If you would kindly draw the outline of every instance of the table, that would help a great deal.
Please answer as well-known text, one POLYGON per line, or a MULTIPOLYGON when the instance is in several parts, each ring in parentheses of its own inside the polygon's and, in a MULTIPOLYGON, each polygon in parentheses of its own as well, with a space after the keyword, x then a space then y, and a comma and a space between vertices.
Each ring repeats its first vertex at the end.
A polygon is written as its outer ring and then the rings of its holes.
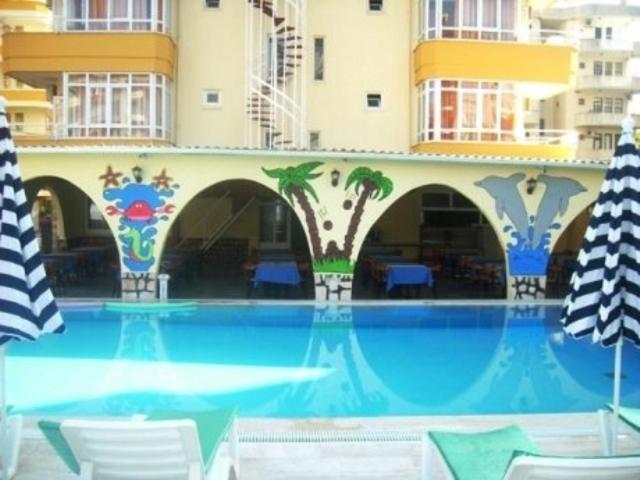
POLYGON ((261 283, 270 283, 292 285, 299 285, 302 280, 297 264, 292 261, 290 262, 259 262, 256 266, 254 276, 252 280, 254 287, 261 283))
POLYGON ((388 292, 397 285, 426 285, 430 288, 434 286, 434 280, 432 272, 430 268, 422 264, 409 263, 395 264, 387 264, 386 292, 388 292))

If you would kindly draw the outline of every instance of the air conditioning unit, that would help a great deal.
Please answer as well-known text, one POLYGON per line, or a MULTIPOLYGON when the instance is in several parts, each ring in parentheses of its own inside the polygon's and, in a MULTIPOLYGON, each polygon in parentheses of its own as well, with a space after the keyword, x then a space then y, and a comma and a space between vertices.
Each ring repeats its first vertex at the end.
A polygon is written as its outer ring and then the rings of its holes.
POLYGON ((585 20, 585 25, 587 26, 591 26, 592 24, 592 19, 588 18, 586 19, 585 20))

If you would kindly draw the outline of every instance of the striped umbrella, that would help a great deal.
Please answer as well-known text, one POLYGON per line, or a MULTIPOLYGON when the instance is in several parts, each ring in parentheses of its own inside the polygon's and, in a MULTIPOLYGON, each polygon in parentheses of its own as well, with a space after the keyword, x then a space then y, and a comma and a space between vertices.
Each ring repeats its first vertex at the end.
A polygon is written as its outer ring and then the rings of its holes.
POLYGON ((621 360, 623 342, 625 338, 636 346, 640 346, 640 157, 633 137, 634 125, 632 118, 626 118, 622 126, 622 134, 607 172, 591 217, 577 262, 577 266, 571 280, 571 289, 564 303, 561 320, 566 333, 575 337, 590 335, 593 341, 607 347, 615 345, 612 446, 615 453, 616 434, 620 399, 621 360))
POLYGON ((22 185, 14 145, 12 141, 6 116, 4 99, 0 96, 0 412, 2 424, 2 462, 3 478, 8 479, 7 443, 6 398, 5 392, 4 363, 6 343, 11 340, 34 340, 44 333, 50 332, 59 333, 64 332, 64 325, 53 296, 49 288, 25 194, 22 185))

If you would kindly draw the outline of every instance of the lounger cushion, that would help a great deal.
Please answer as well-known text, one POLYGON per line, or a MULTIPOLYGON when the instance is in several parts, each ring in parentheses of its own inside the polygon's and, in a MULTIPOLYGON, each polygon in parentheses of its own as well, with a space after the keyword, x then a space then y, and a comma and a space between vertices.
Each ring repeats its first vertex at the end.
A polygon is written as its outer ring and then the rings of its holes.
POLYGON ((205 469, 208 470, 220 445, 229 431, 236 414, 236 408, 229 408, 206 411, 178 411, 174 410, 160 411, 155 411, 148 415, 146 421, 152 421, 190 419, 195 423, 200 443, 201 453, 205 469))
POLYGON ((37 424, 54 449, 65 464, 73 473, 78 474, 80 473, 80 467, 68 443, 64 437, 60 429, 61 423, 56 421, 41 420, 37 424))
POLYGON ((462 433, 433 431, 429 432, 429 436, 448 466, 451 473, 456 480, 501 480, 505 473, 516 451, 535 454, 539 453, 538 449, 526 434, 518 426, 511 426, 500 429, 486 432, 472 433, 462 433))

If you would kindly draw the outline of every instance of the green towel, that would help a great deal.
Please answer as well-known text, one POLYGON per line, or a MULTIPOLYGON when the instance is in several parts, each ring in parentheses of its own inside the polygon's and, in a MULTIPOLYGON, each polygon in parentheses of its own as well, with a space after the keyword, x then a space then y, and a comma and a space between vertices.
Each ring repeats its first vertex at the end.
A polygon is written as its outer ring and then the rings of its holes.
MULTIPOLYGON (((619 407, 619 415, 622 420, 632 428, 640 433, 640 408, 619 407)), ((613 413, 613 405, 609 404, 607 406, 613 413)))
POLYGON ((464 433, 429 431, 429 436, 441 454, 453 476, 457 480, 501 480, 506 472, 515 451, 537 454, 539 450, 526 434, 518 426, 511 426, 504 428, 487 432, 471 433, 464 433))
POLYGON ((194 411, 196 412, 169 410, 153 412, 146 417, 146 421, 191 419, 195 422, 200 443, 202 458, 207 471, 221 443, 228 432, 236 415, 236 408, 227 408, 207 411, 194 411))

